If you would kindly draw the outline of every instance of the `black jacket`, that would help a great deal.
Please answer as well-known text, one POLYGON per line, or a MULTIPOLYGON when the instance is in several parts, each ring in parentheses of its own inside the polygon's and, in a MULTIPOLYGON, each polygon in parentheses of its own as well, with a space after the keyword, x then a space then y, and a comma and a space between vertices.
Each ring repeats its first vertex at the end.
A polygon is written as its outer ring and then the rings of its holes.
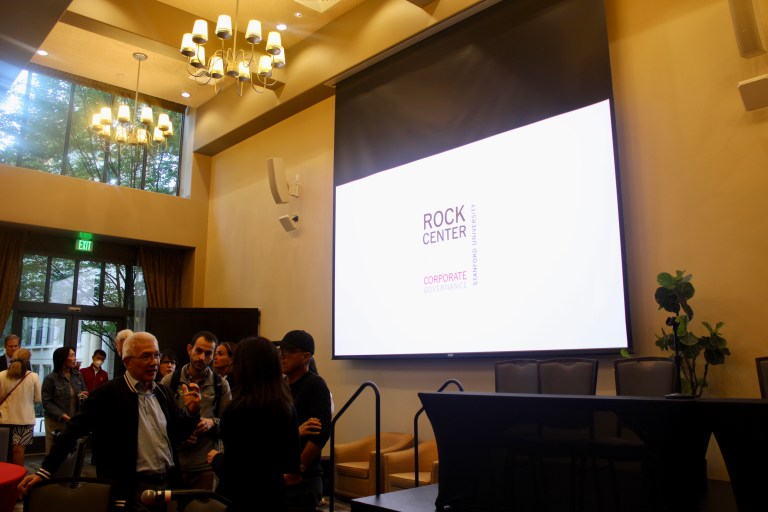
MULTIPOLYGON (((47 476, 54 473, 74 447, 78 438, 89 435, 96 466, 97 477, 117 482, 116 495, 118 500, 126 499, 130 507, 134 497, 136 484, 136 465, 138 450, 138 396, 128 383, 127 376, 113 379, 93 391, 83 405, 82 410, 70 420, 64 430, 56 439, 50 451, 41 464, 41 476, 47 476)), ((199 415, 188 415, 177 405, 169 388, 158 383, 157 397, 165 416, 177 472, 179 466, 174 447, 189 437, 199 422, 199 415)))

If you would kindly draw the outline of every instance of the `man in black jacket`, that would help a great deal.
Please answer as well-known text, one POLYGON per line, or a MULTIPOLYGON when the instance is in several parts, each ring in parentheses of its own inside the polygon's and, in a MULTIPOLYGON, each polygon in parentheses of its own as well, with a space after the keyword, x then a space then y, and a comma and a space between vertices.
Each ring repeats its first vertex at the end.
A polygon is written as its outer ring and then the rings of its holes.
POLYGON ((332 401, 330 392, 324 379, 309 369, 315 350, 314 338, 307 332, 302 330, 295 330, 287 333, 281 341, 275 342, 280 351, 281 369, 290 387, 297 413, 302 448, 300 469, 303 478, 300 484, 286 487, 286 502, 289 508, 301 508, 314 509, 322 498, 324 490, 322 486, 323 474, 321 464, 321 453, 330 436, 330 428, 332 412, 332 401))
POLYGON ((24 493, 43 479, 51 478, 80 437, 90 434, 92 450, 96 460, 97 477, 116 481, 116 507, 125 506, 125 510, 143 511, 157 509, 141 505, 140 494, 147 489, 162 489, 178 485, 178 461, 174 448, 194 431, 199 421, 200 392, 196 384, 183 385, 185 409, 179 408, 170 389, 155 382, 159 364, 158 342, 151 333, 140 332, 132 335, 126 340, 123 349, 123 361, 126 367, 126 373, 94 390, 83 405, 82 410, 69 421, 65 430, 57 438, 37 473, 26 477, 18 487, 24 493))
POLYGON ((4 346, 5 352, 4 356, 0 357, 0 371, 7 370, 10 362, 13 357, 14 352, 20 347, 20 339, 17 335, 13 334, 8 334, 5 338, 4 342, 4 346))

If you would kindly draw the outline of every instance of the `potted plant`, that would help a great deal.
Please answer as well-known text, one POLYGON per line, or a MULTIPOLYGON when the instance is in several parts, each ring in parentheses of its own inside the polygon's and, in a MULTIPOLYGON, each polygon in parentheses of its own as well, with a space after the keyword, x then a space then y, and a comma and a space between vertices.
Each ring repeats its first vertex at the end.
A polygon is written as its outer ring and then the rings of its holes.
POLYGON ((707 378, 710 365, 721 365, 730 353, 726 340, 720 332, 724 322, 718 322, 714 328, 708 322, 701 322, 709 333, 703 336, 697 336, 689 329, 694 313, 689 301, 694 295, 695 291, 690 274, 686 275, 684 271, 677 270, 674 276, 665 272, 658 274, 657 281, 659 285, 655 293, 655 299, 660 308, 675 315, 667 318, 666 325, 672 328, 668 334, 662 327, 661 336, 657 335, 656 345, 664 351, 671 350, 675 352, 680 374, 681 393, 699 397, 708 385, 707 378), (702 353, 704 361, 702 374, 698 364, 702 353))

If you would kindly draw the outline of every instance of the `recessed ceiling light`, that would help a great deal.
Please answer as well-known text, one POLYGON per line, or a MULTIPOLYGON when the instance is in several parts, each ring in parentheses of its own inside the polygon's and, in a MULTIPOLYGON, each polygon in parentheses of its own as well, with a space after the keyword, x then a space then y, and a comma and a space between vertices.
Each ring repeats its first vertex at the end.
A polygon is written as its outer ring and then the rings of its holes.
POLYGON ((287 25, 284 23, 278 23, 276 27, 279 31, 283 31, 287 29, 287 25))
POLYGON ((188 92, 185 91, 181 93, 181 96, 185 98, 188 98, 192 95, 188 92))
POLYGON ((295 12, 294 15, 296 18, 300 18, 304 15, 300 12, 295 12))
POLYGON ((41 56, 48 56, 48 52, 44 50, 40 49, 36 51, 36 53, 41 56))

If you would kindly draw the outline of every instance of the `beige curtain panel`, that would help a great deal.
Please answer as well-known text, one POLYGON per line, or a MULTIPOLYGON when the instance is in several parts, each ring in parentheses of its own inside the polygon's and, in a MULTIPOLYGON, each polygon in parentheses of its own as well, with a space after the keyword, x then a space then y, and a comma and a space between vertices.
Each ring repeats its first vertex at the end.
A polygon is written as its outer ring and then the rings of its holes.
POLYGON ((182 272, 184 255, 181 251, 150 247, 141 247, 139 254, 139 263, 142 268, 147 294, 147 305, 151 308, 173 308, 180 307, 181 295, 182 272))

